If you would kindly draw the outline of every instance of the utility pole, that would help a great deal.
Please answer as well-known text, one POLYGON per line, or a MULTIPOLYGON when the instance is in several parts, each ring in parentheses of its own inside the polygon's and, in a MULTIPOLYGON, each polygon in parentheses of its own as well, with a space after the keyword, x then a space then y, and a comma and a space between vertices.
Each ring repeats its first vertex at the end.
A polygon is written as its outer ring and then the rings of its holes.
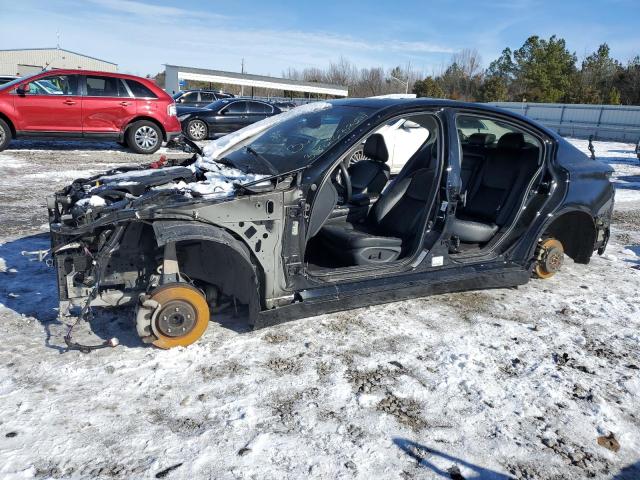
MULTIPOLYGON (((244 74, 244 70, 245 62, 244 56, 241 60, 241 73, 244 74)), ((241 85, 241 96, 244 96, 244 87, 245 86, 241 85)))

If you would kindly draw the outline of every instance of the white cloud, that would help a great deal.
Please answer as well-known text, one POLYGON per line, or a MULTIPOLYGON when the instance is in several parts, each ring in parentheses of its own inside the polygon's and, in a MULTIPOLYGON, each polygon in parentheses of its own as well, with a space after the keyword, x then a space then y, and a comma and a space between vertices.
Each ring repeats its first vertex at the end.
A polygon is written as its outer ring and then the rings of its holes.
MULTIPOLYGON (((74 0, 67 0, 68 8, 53 8, 36 0, 30 1, 39 7, 30 9, 42 13, 29 19, 30 42, 35 46, 51 45, 58 27, 62 33, 62 47, 119 63, 120 70, 143 74, 161 71, 163 63, 183 64, 196 67, 237 70, 243 57, 251 73, 278 75, 289 67, 300 68, 312 66, 323 67, 343 56, 360 66, 382 65, 387 67, 410 60, 415 63, 425 65, 448 56, 455 48, 425 41, 411 42, 396 38, 381 39, 379 35, 372 40, 362 35, 342 34, 325 31, 286 30, 246 28, 252 23, 246 19, 227 18, 223 19, 216 15, 205 17, 201 13, 171 6, 157 7, 140 1, 112 0, 89 0, 100 7, 89 12, 74 0)), ((23 47, 24 18, 17 10, 5 12, 12 19, 4 22, 0 35, 0 42, 6 48, 23 47)))
POLYGON ((87 1, 96 5, 115 12, 136 15, 145 17, 154 16, 176 17, 225 18, 221 15, 212 14, 208 12, 196 11, 175 7, 157 5, 148 3, 131 0, 89 0, 87 1))

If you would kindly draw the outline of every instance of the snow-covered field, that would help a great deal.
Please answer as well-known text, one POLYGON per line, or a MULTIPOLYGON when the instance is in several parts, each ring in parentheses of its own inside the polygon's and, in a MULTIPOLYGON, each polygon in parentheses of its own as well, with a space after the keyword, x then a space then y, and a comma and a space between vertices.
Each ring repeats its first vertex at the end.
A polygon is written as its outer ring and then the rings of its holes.
MULTIPOLYGON (((135 337, 130 311, 100 312, 92 325, 80 324, 78 339, 118 337, 123 346, 91 353, 63 352, 65 326, 57 321, 54 271, 20 253, 46 247, 44 197, 73 178, 120 163, 150 159, 104 148, 48 150, 28 146, 0 153, 0 326, 0 479, 45 478, 293 479, 308 478, 410 479, 414 478, 495 479, 639 479, 640 471, 640 165, 630 144, 596 142, 596 155, 616 168, 617 200, 613 233, 607 253, 585 266, 567 262, 562 273, 547 281, 533 281, 519 288, 444 295, 306 319, 255 332, 246 330, 242 318, 224 317, 221 324, 212 322, 202 341, 188 348, 163 351, 144 346, 135 337)), ((574 141, 585 151, 587 142, 574 141)))

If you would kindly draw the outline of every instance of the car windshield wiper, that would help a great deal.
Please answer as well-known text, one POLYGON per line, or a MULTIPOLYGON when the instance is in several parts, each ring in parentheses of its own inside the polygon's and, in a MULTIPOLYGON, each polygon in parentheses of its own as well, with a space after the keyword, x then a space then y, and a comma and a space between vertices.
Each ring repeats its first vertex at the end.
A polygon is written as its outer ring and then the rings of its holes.
POLYGON ((256 158, 263 162, 263 163, 267 168, 270 174, 278 176, 279 172, 272 163, 258 152, 248 145, 244 147, 247 152, 251 154, 256 158))

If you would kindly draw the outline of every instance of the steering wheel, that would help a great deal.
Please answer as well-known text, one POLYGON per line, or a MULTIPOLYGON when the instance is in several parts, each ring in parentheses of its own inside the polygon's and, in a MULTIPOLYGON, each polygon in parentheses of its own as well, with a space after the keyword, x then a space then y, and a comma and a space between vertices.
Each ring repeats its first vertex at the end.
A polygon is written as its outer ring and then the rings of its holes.
POLYGON ((339 166, 339 174, 341 182, 340 183, 344 204, 350 203, 352 196, 352 186, 350 176, 348 172, 347 168, 344 162, 341 162, 339 166))

